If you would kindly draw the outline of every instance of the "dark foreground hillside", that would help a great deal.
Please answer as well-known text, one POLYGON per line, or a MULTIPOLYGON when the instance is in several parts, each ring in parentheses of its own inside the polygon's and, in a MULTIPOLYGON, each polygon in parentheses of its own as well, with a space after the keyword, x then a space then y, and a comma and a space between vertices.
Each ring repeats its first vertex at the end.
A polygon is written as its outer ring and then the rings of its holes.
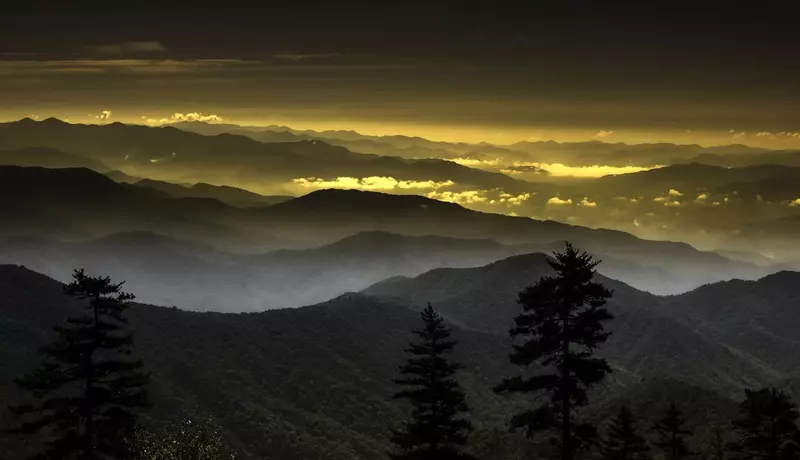
MULTIPOLYGON (((152 373, 151 392, 154 407, 144 421, 155 424, 188 409, 209 413, 222 428, 227 443, 242 453, 240 458, 383 459, 390 427, 404 416, 405 408, 390 399, 396 389, 392 382, 413 328, 419 323, 416 303, 401 299, 395 301, 361 294, 348 294, 322 304, 307 307, 246 314, 199 313, 137 304, 129 312, 136 348, 152 373)), ((630 307, 623 305, 624 299, 640 301, 658 299, 606 278, 620 296, 611 306, 618 319, 613 326, 615 341, 605 353, 617 371, 595 395, 590 417, 603 421, 623 401, 630 402, 647 419, 656 415, 652 407, 673 399, 692 402, 686 411, 691 421, 701 426, 713 417, 726 418, 735 408, 732 398, 738 389, 769 377, 749 371, 740 361, 727 361, 721 347, 711 347, 705 337, 690 334, 680 319, 658 313, 656 305, 630 307), (729 366, 731 372, 715 380, 707 376, 729 366), (687 381, 685 371, 697 373, 687 381), (739 376, 734 366, 743 366, 739 376)), ((524 449, 524 438, 507 433, 505 423, 515 402, 495 396, 490 389, 513 371, 507 359, 511 341, 505 332, 478 325, 470 314, 460 318, 454 300, 471 291, 444 283, 438 287, 452 291, 453 297, 427 292, 452 321, 458 344, 454 358, 466 365, 459 377, 467 391, 477 428, 471 447, 484 458, 512 458, 524 449)), ((11 379, 38 363, 37 347, 51 339, 50 329, 78 306, 65 300, 57 281, 18 266, 0 266, 0 398, 15 400, 11 379)), ((543 273, 543 256, 503 261, 520 272, 514 282, 535 281, 532 276, 543 273)), ((510 318, 514 312, 507 305, 485 324, 501 324, 501 315, 510 318)), ((12 440, 2 440, 11 453, 21 448, 12 440)), ((500 283, 485 298, 514 285, 500 283)), ((466 272, 446 269, 439 276, 466 272)), ((8 414, 4 412, 1 421, 8 424, 8 414)), ((514 298, 511 290, 502 298, 514 298)), ((482 270, 499 270, 495 265, 482 270)))

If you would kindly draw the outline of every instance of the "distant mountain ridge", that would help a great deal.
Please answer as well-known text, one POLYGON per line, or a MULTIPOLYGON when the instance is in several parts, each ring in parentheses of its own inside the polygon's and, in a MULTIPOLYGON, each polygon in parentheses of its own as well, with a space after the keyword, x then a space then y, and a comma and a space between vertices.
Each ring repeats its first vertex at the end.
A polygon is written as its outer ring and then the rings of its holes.
POLYGON ((104 172, 109 171, 109 167, 99 161, 78 155, 65 152, 52 148, 30 147, 13 150, 4 150, 0 151, 0 165, 9 165, 26 167, 31 166, 50 168, 87 168, 99 172, 104 172))
POLYGON ((703 146, 696 144, 651 143, 629 144, 618 142, 589 141, 583 142, 523 141, 511 144, 469 143, 436 141, 414 136, 394 135, 376 136, 345 130, 316 131, 312 130, 299 130, 284 126, 241 126, 233 124, 197 122, 181 122, 170 125, 180 129, 210 135, 225 133, 234 133, 265 142, 301 141, 311 139, 318 139, 359 152, 422 158, 453 158, 485 155, 487 159, 503 157, 510 161, 569 164, 575 166, 591 166, 596 165, 653 167, 689 162, 697 162, 727 167, 736 166, 748 166, 772 163, 800 167, 800 151, 792 150, 780 151, 738 144, 714 146, 703 146))
MULTIPOLYGON (((624 232, 592 229, 553 222, 476 212, 457 205, 418 196, 342 190, 323 190, 270 206, 239 208, 209 198, 176 198, 164 192, 128 184, 119 184, 100 174, 84 169, 48 169, 0 166, 0 202, 11 211, 0 228, 2 237, 39 236, 49 239, 80 241, 97 239, 113 233, 149 232, 211 246, 224 252, 257 254, 279 249, 307 249, 327 245, 363 232, 384 232, 410 237, 433 236, 461 239, 492 240, 512 248, 491 249, 476 259, 471 254, 468 259, 482 263, 522 252, 549 251, 556 242, 567 240, 614 260, 615 273, 640 287, 651 286, 658 292, 680 292, 699 284, 737 277, 751 279, 762 275, 769 269, 727 259, 715 253, 698 251, 687 244, 642 240, 624 232), (645 284, 646 275, 664 273, 662 286, 645 284)), ((381 248, 373 245, 373 260, 379 260, 381 248)), ((464 248, 451 241, 448 245, 460 251, 464 248)), ((377 271, 386 277, 402 273, 377 271)))
POLYGON ((526 183, 499 173, 473 169, 445 160, 416 160, 358 153, 314 139, 298 142, 263 143, 244 136, 225 133, 212 136, 206 136, 170 127, 152 127, 114 123, 103 125, 82 125, 66 123, 56 119, 48 119, 40 122, 24 119, 19 121, 0 124, 0 148, 44 147, 62 149, 101 161, 113 168, 122 169, 131 174, 155 179, 182 182, 197 182, 251 184, 251 189, 270 188, 280 191, 280 184, 291 184, 294 179, 315 178, 334 180, 339 177, 390 177, 397 180, 453 182, 467 188, 503 188, 513 193, 526 187, 526 183))
MULTIPOLYGON (((615 293, 608 309, 618 317, 610 323, 612 338, 600 352, 619 366, 619 373, 636 379, 654 375, 680 375, 691 383, 731 394, 743 386, 758 386, 797 376, 799 343, 793 338, 800 323, 800 312, 792 308, 800 299, 793 286, 800 282, 800 272, 779 272, 754 281, 735 280, 710 284, 677 296, 660 297, 641 292, 623 283, 599 275, 598 279, 615 293)), ((552 273, 543 254, 528 254, 509 258, 482 267, 459 269, 436 269, 412 278, 389 279, 364 290, 365 294, 407 303, 411 307, 419 309, 427 302, 433 303, 451 321, 465 328, 502 333, 511 326, 510 318, 519 312, 516 294, 534 280, 552 273)))
POLYGON ((180 198, 211 198, 233 206, 241 207, 264 206, 275 204, 292 199, 292 196, 267 196, 258 194, 245 190, 228 186, 222 186, 203 183, 198 183, 188 186, 149 179, 140 179, 133 184, 139 187, 151 188, 162 191, 172 196, 180 198))

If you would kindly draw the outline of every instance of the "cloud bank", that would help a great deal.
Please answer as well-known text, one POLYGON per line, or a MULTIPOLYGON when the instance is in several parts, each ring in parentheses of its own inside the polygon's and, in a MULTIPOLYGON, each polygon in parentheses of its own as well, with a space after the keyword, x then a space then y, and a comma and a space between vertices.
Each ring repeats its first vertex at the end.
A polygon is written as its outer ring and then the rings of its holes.
POLYGON ((159 125, 190 121, 207 122, 223 122, 224 120, 221 116, 214 114, 205 114, 198 112, 193 112, 185 113, 175 112, 170 117, 157 119, 144 116, 140 117, 149 125, 159 125))

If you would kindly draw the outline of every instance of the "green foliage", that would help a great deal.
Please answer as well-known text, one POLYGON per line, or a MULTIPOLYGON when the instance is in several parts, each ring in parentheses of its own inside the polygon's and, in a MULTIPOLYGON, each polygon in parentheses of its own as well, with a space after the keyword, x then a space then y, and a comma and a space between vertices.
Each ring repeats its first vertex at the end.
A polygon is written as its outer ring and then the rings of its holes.
POLYGON ((607 429, 606 437, 602 445, 600 456, 600 460, 645 460, 650 458, 649 453, 649 448, 644 437, 639 433, 631 411, 627 406, 623 405, 615 418, 611 420, 609 427, 607 429))
POLYGON ((45 451, 33 458, 48 458, 92 460, 97 459, 126 459, 132 456, 131 440, 136 418, 134 410, 147 407, 145 387, 149 377, 141 372, 142 361, 130 359, 132 334, 126 330, 127 321, 124 312, 133 296, 122 291, 121 284, 113 284, 109 277, 89 277, 81 270, 75 270, 71 283, 64 288, 65 294, 88 302, 83 314, 69 317, 64 325, 55 327, 56 340, 40 349, 44 357, 43 365, 15 381, 20 389, 30 393, 37 403, 15 406, 10 409, 22 420, 13 432, 26 436, 41 434, 45 437, 45 451))
POLYGON ((555 253, 550 265, 557 276, 544 276, 534 285, 523 290, 518 296, 524 312, 515 318, 516 327, 511 331, 512 337, 523 336, 527 341, 514 345, 511 362, 522 367, 536 363, 541 366, 541 372, 531 377, 518 376, 506 379, 496 388, 496 392, 544 393, 549 396, 548 401, 533 409, 514 415, 510 425, 515 428, 526 428, 528 435, 545 430, 560 430, 560 437, 553 440, 559 444, 563 460, 571 460, 574 451, 595 435, 594 426, 586 422, 578 423, 575 419, 575 409, 588 403, 587 389, 602 380, 611 369, 605 360, 594 356, 597 347, 606 341, 609 335, 603 328, 604 323, 614 317, 603 307, 612 293, 602 285, 593 281, 598 263, 588 253, 579 251, 567 242, 565 252, 555 253))
POLYGON ((692 453, 687 444, 686 438, 691 436, 692 432, 686 428, 686 421, 674 401, 671 401, 669 407, 661 419, 654 424, 652 429, 657 438, 654 443, 663 453, 666 460, 681 460, 691 456, 692 453))
POLYGON ((412 420, 404 422, 402 429, 393 433, 392 441, 400 451, 390 456, 397 460, 432 460, 467 459, 472 458, 463 452, 462 447, 466 444, 467 436, 472 427, 471 423, 461 416, 468 408, 463 391, 454 377, 461 365, 449 361, 444 355, 453 350, 456 341, 450 340, 451 332, 429 303, 421 314, 424 325, 422 329, 413 331, 421 341, 413 344, 405 351, 411 355, 399 371, 404 376, 394 381, 398 384, 408 388, 395 394, 395 398, 408 400, 412 405, 412 420))
POLYGON ((235 454, 226 451, 220 429, 210 418, 196 415, 189 415, 177 420, 170 421, 162 429, 155 430, 141 427, 136 430, 135 438, 138 460, 232 460, 236 458, 235 454))
POLYGON ((734 421, 733 425, 738 435, 737 441, 733 444, 732 449, 737 458, 751 460, 789 460, 798 458, 798 440, 800 440, 800 431, 797 426, 798 410, 788 394, 774 388, 765 388, 758 390, 745 390, 745 397, 740 406, 740 418, 734 421))

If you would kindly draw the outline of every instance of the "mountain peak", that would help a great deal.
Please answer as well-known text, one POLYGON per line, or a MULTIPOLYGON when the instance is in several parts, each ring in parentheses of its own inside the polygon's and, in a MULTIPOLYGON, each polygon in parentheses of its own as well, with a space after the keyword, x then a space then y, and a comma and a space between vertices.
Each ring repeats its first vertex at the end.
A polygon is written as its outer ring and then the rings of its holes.
POLYGON ((40 123, 50 125, 65 125, 69 123, 67 123, 55 117, 49 117, 39 122, 40 123))
POLYGON ((788 290, 793 290, 796 285, 800 282, 800 272, 787 270, 782 270, 763 277, 755 281, 756 284, 771 288, 782 288, 784 287, 788 290))
POLYGON ((518 269, 527 269, 531 267, 549 267, 548 263, 551 257, 547 254, 539 252, 532 253, 522 254, 505 258, 494 262, 486 266, 486 268, 492 267, 497 268, 520 270, 518 269))
POLYGON ((379 211, 383 213, 416 210, 422 212, 431 209, 469 212, 457 204, 443 202, 417 195, 396 195, 387 193, 349 189, 322 189, 271 207, 269 209, 278 211, 301 210, 325 213, 334 213, 347 210, 370 211, 379 211))

